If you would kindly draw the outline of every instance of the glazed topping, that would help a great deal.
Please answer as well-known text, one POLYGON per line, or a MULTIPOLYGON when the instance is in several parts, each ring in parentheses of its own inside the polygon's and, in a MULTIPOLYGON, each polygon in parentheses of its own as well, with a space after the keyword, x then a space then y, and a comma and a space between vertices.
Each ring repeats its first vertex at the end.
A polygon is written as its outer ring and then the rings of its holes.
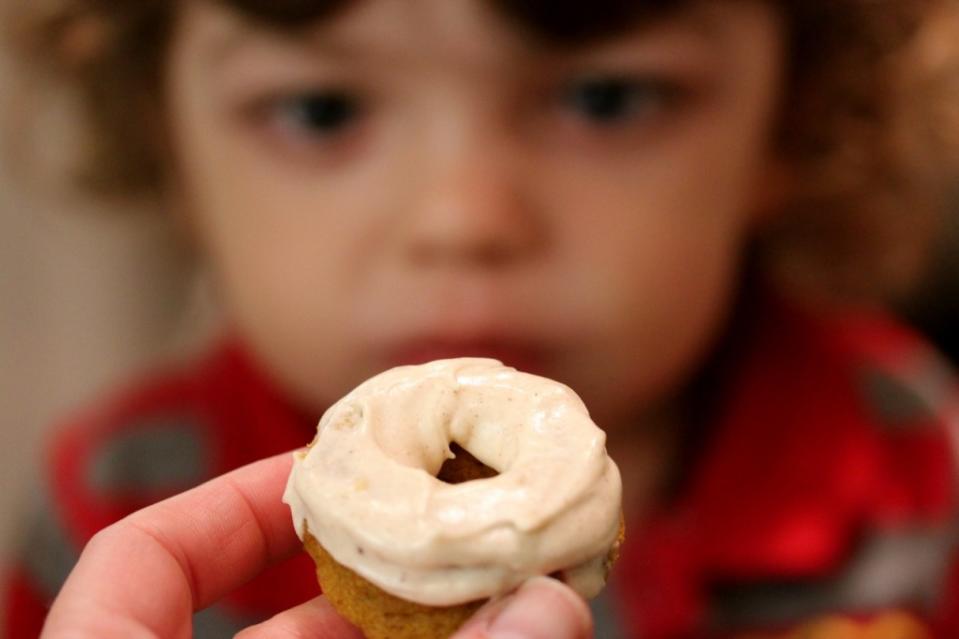
POLYGON ((302 539, 307 529, 338 562, 386 591, 407 600, 439 607, 490 597, 512 589, 531 576, 563 571, 564 580, 585 597, 596 596, 605 582, 605 559, 618 534, 621 509, 620 472, 605 452, 605 434, 592 422, 581 399, 563 384, 514 370, 490 359, 455 359, 393 369, 370 379, 331 407, 319 422, 317 438, 308 450, 297 453, 283 500, 291 506, 294 524, 302 539), (444 461, 452 457, 450 443, 454 441, 500 474, 490 478, 452 485, 435 478, 444 461))

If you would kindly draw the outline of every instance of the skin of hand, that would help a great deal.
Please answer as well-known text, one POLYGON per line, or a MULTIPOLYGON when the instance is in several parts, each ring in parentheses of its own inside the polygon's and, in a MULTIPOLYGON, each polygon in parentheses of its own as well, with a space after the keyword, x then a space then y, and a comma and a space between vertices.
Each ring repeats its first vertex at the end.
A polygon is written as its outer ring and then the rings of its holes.
MULTIPOLYGON (((291 557, 302 549, 281 496, 291 467, 291 456, 286 454, 254 463, 135 513, 98 533, 90 540, 51 609, 40 639, 191 638, 193 613, 213 603, 272 564, 291 557)), ((545 577, 532 579, 516 591, 485 606, 451 639, 584 639, 592 636, 592 623, 586 603, 562 583, 545 577)), ((336 613, 322 595, 241 632, 238 639, 362 639, 362 634, 336 613)))

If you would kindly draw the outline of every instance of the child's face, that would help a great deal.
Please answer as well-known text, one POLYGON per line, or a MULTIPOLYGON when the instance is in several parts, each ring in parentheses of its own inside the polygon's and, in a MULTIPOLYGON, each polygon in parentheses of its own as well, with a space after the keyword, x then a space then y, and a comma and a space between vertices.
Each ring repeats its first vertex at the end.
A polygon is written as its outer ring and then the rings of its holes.
POLYGON ((721 323, 771 159, 767 149, 782 70, 782 27, 772 9, 757 1, 710 3, 601 44, 564 51, 526 38, 485 2, 468 0, 367 0, 297 39, 256 27, 212 3, 186 3, 170 57, 168 89, 179 190, 209 255, 235 326, 288 389, 317 409, 361 380, 395 364, 460 355, 491 355, 564 381, 582 394, 598 422, 609 427, 665 396, 693 371, 721 323))

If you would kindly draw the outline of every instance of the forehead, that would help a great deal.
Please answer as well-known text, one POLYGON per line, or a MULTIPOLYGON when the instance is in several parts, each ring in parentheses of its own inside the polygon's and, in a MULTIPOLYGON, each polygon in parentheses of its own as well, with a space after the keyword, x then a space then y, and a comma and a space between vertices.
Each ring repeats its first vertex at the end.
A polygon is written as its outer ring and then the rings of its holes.
POLYGON ((508 65, 524 56, 552 54, 592 49, 626 34, 644 36, 642 40, 716 44, 729 37, 723 8, 730 9, 731 3, 701 2, 634 2, 554 3, 559 9, 551 13, 534 0, 360 0, 302 3, 314 9, 309 13, 301 6, 302 21, 293 26, 295 0, 288 0, 287 12, 279 11, 282 2, 269 9, 259 6, 259 0, 232 0, 228 2, 203 2, 187 4, 187 33, 213 63, 232 58, 235 53, 251 54, 267 46, 323 54, 359 63, 367 59, 398 63, 411 56, 425 56, 436 62, 481 61, 486 64, 508 65), (604 25, 607 16, 573 26, 577 16, 587 16, 601 4, 614 7, 624 19, 613 25, 604 25))

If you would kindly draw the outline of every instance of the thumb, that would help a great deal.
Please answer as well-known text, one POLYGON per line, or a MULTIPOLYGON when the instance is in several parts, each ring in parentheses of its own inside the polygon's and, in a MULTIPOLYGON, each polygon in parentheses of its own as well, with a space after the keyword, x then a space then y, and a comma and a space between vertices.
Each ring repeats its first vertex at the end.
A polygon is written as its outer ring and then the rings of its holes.
POLYGON ((571 589, 557 580, 545 577, 536 577, 524 583, 515 593, 486 605, 451 639, 587 639, 592 637, 592 619, 585 601, 571 589))
POLYGON ((234 639, 360 639, 362 635, 355 627, 336 613, 325 597, 320 596, 298 606, 285 611, 262 623, 248 628, 236 635, 234 639))

